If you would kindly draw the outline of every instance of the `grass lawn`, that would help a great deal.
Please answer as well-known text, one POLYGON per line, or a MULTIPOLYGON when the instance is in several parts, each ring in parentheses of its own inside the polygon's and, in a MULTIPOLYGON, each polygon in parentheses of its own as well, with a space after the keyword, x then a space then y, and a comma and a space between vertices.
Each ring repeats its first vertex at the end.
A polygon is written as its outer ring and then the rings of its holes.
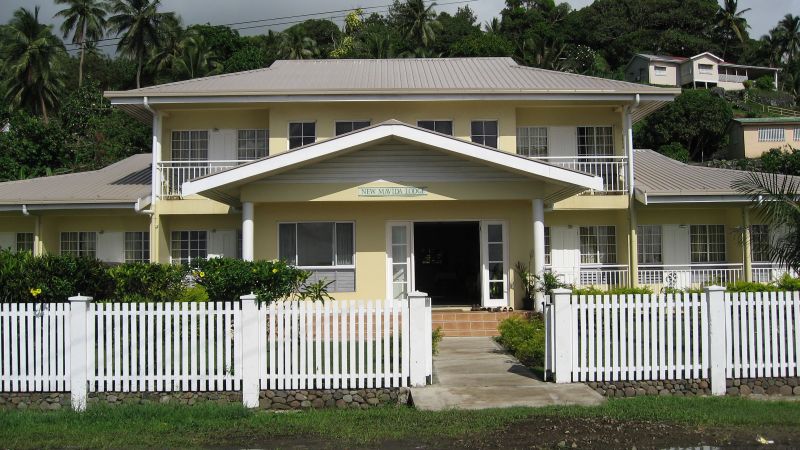
POLYGON ((712 427, 729 427, 756 432, 769 428, 800 429, 800 402, 759 401, 736 398, 698 398, 641 397, 629 399, 613 399, 599 407, 576 407, 518 408, 472 411, 423 412, 403 407, 390 407, 367 410, 331 410, 279 413, 246 410, 240 406, 220 406, 209 404, 190 407, 163 405, 139 405, 108 407, 96 406, 81 414, 68 411, 43 412, 17 411, 0 412, 0 446, 7 448, 77 447, 181 447, 245 445, 254 443, 284 445, 306 442, 315 445, 345 446, 374 445, 383 442, 443 442, 490 434, 526 420, 535 420, 544 416, 555 418, 603 418, 627 421, 650 421, 712 427))

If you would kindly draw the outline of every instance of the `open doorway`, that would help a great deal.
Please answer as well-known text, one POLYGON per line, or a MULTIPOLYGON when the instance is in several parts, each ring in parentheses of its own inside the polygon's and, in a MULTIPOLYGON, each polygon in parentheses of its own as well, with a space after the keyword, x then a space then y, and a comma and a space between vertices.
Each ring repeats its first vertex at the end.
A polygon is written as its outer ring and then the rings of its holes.
POLYGON ((428 293, 434 306, 459 306, 481 304, 481 273, 480 228, 479 222, 414 222, 414 257, 415 289, 428 293))

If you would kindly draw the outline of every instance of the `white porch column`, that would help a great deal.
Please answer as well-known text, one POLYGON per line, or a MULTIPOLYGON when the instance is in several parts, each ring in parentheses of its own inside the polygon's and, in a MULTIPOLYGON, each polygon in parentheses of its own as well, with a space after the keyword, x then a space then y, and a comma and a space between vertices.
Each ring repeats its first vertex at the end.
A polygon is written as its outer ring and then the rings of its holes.
POLYGON ((161 160, 161 152, 162 148, 161 143, 161 139, 163 119, 162 114, 154 112, 153 114, 152 131, 152 145, 151 188, 151 196, 152 202, 151 209, 155 209, 155 204, 160 194, 161 181, 158 166, 161 160))
POLYGON ((253 261, 254 257, 254 206, 253 202, 243 202, 242 209, 242 258, 246 261, 253 261))
MULTIPOLYGON (((545 258, 545 238, 544 215, 544 203, 542 198, 532 199, 532 214, 533 236, 533 262, 532 273, 538 277, 542 276, 544 272, 545 258)), ((534 310, 541 310, 541 304, 544 299, 544 292, 536 290, 534 298, 534 310)))

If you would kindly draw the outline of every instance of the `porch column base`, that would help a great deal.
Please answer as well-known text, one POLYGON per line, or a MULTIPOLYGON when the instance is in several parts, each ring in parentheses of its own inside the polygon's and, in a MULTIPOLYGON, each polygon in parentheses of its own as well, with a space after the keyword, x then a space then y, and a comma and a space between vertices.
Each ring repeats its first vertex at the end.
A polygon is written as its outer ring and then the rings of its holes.
POLYGON ((242 258, 246 261, 254 261, 254 206, 253 202, 243 202, 242 209, 242 258))

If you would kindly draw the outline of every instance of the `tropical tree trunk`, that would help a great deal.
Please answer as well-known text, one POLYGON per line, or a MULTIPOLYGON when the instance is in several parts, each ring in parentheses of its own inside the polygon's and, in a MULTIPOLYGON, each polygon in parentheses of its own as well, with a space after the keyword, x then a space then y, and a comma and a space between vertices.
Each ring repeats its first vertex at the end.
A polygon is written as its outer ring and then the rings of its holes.
POLYGON ((141 87, 141 83, 140 81, 141 77, 142 65, 142 59, 143 58, 139 57, 137 63, 137 64, 136 85, 137 89, 141 87))
POLYGON ((81 39, 81 54, 79 64, 79 87, 83 86, 82 85, 83 77, 83 68, 86 49, 86 44, 87 22, 84 17, 81 39))
POLYGON ((40 107, 42 111, 43 119, 45 124, 49 123, 49 119, 48 117, 47 110, 43 95, 40 95, 39 98, 40 107))

